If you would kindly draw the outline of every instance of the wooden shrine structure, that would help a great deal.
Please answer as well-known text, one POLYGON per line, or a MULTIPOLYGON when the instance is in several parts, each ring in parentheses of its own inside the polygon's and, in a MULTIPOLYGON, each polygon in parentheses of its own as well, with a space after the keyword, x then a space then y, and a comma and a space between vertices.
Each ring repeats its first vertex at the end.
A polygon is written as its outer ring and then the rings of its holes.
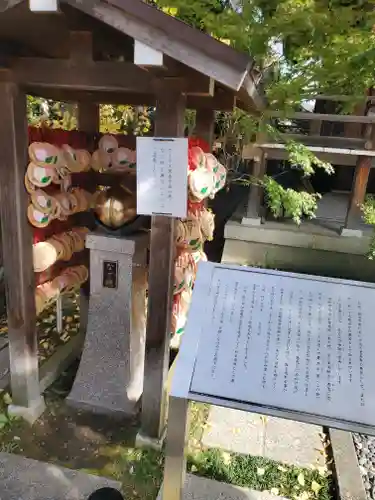
MULTIPOLYGON (((305 133, 281 133, 279 140, 275 141, 267 137, 259 137, 256 143, 245 148, 244 155, 250 159, 254 159, 254 175, 259 178, 265 173, 267 160, 282 160, 287 159, 288 155, 285 144, 289 139, 306 145, 320 159, 339 167, 355 167, 355 174, 353 180, 352 188, 344 225, 341 229, 347 234, 354 230, 359 230, 358 223, 360 218, 361 206, 365 200, 366 190, 373 159, 375 155, 375 97, 369 95, 358 104, 355 110, 357 114, 345 115, 333 112, 295 112, 286 116, 281 112, 268 112, 269 120, 285 120, 297 122, 302 125, 305 133)), ((260 217, 261 200, 254 190, 250 196, 246 215, 248 219, 260 217)), ((345 100, 345 96, 317 96, 317 104, 314 109, 319 109, 319 104, 327 105, 336 103, 345 100)))
MULTIPOLYGON (((257 89, 253 61, 247 56, 139 0, 61 0, 57 13, 32 13, 27 2, 20 0, 1 0, 0 6, 0 187, 3 254, 7 299, 12 400, 20 414, 31 420, 36 419, 44 407, 39 382, 34 294, 35 282, 32 259, 32 232, 26 216, 27 196, 23 183, 27 161, 26 94, 57 100, 77 102, 79 111, 79 129, 88 132, 97 132, 99 125, 98 103, 142 105, 156 106, 155 135, 160 137, 179 137, 184 135, 184 109, 197 109, 197 134, 208 142, 212 141, 215 110, 231 110, 235 105, 253 113, 263 107, 263 98, 257 89)), ((157 439, 161 437, 165 423, 165 390, 169 358, 169 342, 175 221, 171 218, 155 216, 152 220, 149 274, 149 302, 147 331, 145 379, 143 401, 142 434, 157 439)))
MULTIPOLYGON (((243 157, 251 161, 253 176, 260 179, 274 167, 288 160, 287 141, 292 140, 306 145, 320 160, 330 162, 336 171, 332 177, 322 173, 319 177, 325 177, 326 185, 316 190, 324 195, 318 202, 317 218, 312 221, 304 220, 298 229, 292 222, 285 219, 271 220, 267 215, 266 205, 262 190, 259 186, 252 185, 246 203, 237 214, 241 221, 240 225, 234 219, 228 223, 226 229, 226 246, 223 259, 228 262, 265 264, 262 258, 267 253, 267 265, 299 272, 310 272, 354 279, 367 279, 370 271, 374 270, 373 264, 364 256, 369 248, 372 230, 363 223, 361 209, 367 192, 374 193, 374 178, 371 173, 375 158, 375 97, 369 92, 367 96, 360 97, 352 114, 348 115, 339 112, 340 103, 349 100, 348 96, 337 96, 317 95, 314 113, 306 110, 287 114, 280 111, 266 111, 266 118, 281 130, 281 124, 289 133, 281 132, 277 139, 264 135, 256 137, 254 142, 244 147, 243 157)), ((310 192, 314 192, 312 184, 310 192)))

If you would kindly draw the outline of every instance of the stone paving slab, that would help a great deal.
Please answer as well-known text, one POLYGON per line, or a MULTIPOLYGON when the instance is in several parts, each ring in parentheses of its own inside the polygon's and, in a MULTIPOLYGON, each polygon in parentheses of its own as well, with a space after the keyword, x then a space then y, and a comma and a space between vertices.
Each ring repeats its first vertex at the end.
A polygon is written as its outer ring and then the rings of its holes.
POLYGON ((219 407, 211 407, 207 426, 201 443, 205 446, 248 455, 261 456, 288 464, 304 466, 324 465, 324 457, 320 452, 323 448, 320 435, 322 429, 318 426, 272 417, 263 417, 258 414, 250 413, 219 407))
POLYGON ((121 485, 119 482, 73 470, 67 469, 50 464, 45 463, 6 453, 0 453, 0 500, 86 500, 91 493, 102 487, 111 487, 120 490, 121 485))
MULTIPOLYGON (((183 500, 286 500, 282 497, 278 497, 267 492, 261 492, 242 488, 235 486, 187 474, 183 496, 183 500)), ((156 500, 167 500, 162 498, 162 487, 156 500)))

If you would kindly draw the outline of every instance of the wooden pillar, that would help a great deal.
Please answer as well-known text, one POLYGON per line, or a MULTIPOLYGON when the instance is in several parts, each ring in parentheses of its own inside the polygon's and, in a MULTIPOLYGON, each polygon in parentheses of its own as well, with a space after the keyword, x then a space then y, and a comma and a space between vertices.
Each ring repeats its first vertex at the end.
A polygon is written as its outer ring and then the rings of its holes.
MULTIPOLYGON (((93 135, 99 132, 100 124, 100 106, 96 103, 88 101, 82 101, 78 103, 78 130, 93 135)), ((85 335, 87 329, 89 305, 90 286, 87 281, 80 289, 80 334, 85 335)), ((95 147, 93 143, 91 147, 95 147)))
POLYGON ((195 136, 204 140, 209 144, 211 151, 213 144, 214 138, 215 116, 215 112, 213 109, 203 108, 199 108, 196 112, 196 123, 194 131, 195 136))
POLYGON ((11 380, 11 387, 13 403, 9 409, 12 414, 22 417, 31 422, 38 418, 44 409, 44 401, 40 393, 39 383, 38 352, 36 328, 35 293, 32 246, 32 231, 27 218, 28 197, 24 185, 24 177, 28 161, 28 139, 26 105, 26 94, 13 82, 0 82, 0 107, 1 111, 0 122, 0 197, 1 201, 0 206, 5 284, 6 290, 11 380))
POLYGON ((87 101, 82 101, 78 103, 78 130, 89 133, 95 134, 99 132, 100 122, 100 108, 99 104, 93 102, 87 101))
MULTIPOLYGON (((263 193, 263 188, 260 183, 266 173, 267 165, 267 160, 266 153, 260 148, 258 147, 253 149, 253 166, 251 174, 252 180, 249 190, 249 194, 244 216, 242 219, 241 223, 246 226, 261 225, 261 209, 263 193)), ((267 134, 262 130, 256 135, 256 143, 261 144, 267 142, 267 134)))
POLYGON ((257 225, 261 224, 261 209, 263 192, 263 188, 258 182, 262 180, 266 170, 266 166, 267 162, 265 153, 260 149, 258 155, 254 157, 252 175, 254 182, 250 186, 248 201, 245 216, 242 220, 242 225, 257 225))
MULTIPOLYGON (((166 410, 167 402, 166 385, 169 367, 170 338, 175 254, 175 218, 163 216, 152 216, 151 233, 149 273, 148 306, 144 384, 142 403, 141 431, 138 437, 138 444, 155 445, 163 440, 166 422, 166 410)), ((155 124, 155 137, 184 137, 184 123, 185 97, 180 92, 163 88, 157 96, 155 124)))
MULTIPOLYGON (((355 170, 351 194, 347 213, 344 227, 342 231, 343 235, 357 234, 352 231, 357 231, 358 235, 362 235, 359 225, 362 215, 362 210, 361 208, 365 200, 368 181, 370 173, 373 158, 371 157, 362 156, 358 158, 355 170)), ((375 127, 372 123, 365 126, 364 138, 372 144, 375 144, 375 127)), ((375 107, 371 106, 367 111, 366 115, 370 116, 375 114, 375 107)), ((371 146, 373 150, 375 146, 371 146)))
POLYGON ((349 205, 346 217, 345 225, 343 229, 343 234, 349 235, 354 234, 353 231, 360 231, 359 222, 361 220, 362 212, 361 208, 365 200, 367 185, 371 168, 372 157, 367 157, 363 156, 358 159, 355 171, 349 205))

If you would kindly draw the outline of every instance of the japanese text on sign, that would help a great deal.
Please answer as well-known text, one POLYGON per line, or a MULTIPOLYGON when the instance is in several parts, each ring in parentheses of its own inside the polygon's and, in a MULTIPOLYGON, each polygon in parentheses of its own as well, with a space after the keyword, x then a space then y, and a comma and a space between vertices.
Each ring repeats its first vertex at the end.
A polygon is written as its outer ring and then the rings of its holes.
POLYGON ((323 416, 375 425, 375 364, 372 359, 375 346, 371 317, 375 296, 374 288, 274 274, 236 270, 217 267, 214 271, 207 299, 207 311, 190 390, 197 393, 242 402, 323 416))
POLYGON ((137 139, 137 213, 147 215, 165 215, 182 218, 187 216, 187 184, 188 162, 188 139, 182 138, 173 138, 169 139, 141 137, 137 139))

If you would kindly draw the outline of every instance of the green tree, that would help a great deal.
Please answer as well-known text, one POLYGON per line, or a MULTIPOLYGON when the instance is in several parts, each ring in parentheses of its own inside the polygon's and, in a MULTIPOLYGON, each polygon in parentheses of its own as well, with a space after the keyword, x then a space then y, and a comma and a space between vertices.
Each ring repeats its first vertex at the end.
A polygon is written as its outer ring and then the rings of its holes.
MULTIPOLYGON (((260 74, 264 76, 265 90, 269 108, 285 112, 300 108, 304 101, 312 100, 318 93, 334 95, 344 94, 352 98, 345 102, 343 111, 350 111, 372 85, 374 81, 375 40, 375 12, 372 1, 364 0, 236 0, 229 2, 221 0, 151 0, 159 8, 247 53, 253 57, 260 74), (232 9, 234 3, 238 8, 232 9)), ((276 216, 280 212, 277 208, 281 202, 288 213, 299 223, 303 214, 310 217, 314 216, 318 196, 283 189, 274 181, 266 178, 264 185, 269 205, 276 216)), ((274 136, 278 135, 278 125, 288 126, 285 120, 265 124, 264 115, 255 119, 237 110, 234 115, 220 114, 220 128, 223 133, 230 133, 232 141, 234 136, 242 139, 241 144, 264 127, 274 136)), ((320 161, 303 145, 291 142, 288 146, 292 168, 300 169, 303 175, 312 176, 316 168, 324 168, 328 173, 332 173, 332 166, 320 161)))

